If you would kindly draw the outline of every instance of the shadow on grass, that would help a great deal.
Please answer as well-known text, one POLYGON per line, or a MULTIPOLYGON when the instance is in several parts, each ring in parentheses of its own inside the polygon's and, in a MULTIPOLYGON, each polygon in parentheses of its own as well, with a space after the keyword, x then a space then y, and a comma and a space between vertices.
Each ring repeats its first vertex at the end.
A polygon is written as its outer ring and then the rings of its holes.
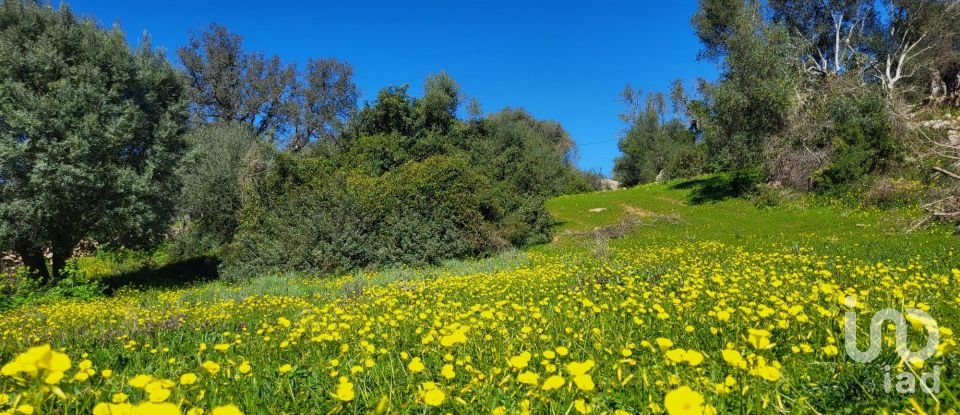
POLYGON ((199 282, 214 280, 219 277, 218 272, 219 259, 211 256, 202 256, 170 263, 156 268, 146 267, 139 270, 120 274, 107 278, 103 281, 107 288, 107 293, 111 294, 116 290, 126 287, 147 288, 170 288, 187 285, 199 282))
POLYGON ((754 171, 740 171, 732 173, 716 175, 711 177, 689 180, 672 185, 672 189, 691 190, 687 201, 692 205, 720 202, 727 199, 745 196, 754 190, 760 179, 759 173, 754 171))

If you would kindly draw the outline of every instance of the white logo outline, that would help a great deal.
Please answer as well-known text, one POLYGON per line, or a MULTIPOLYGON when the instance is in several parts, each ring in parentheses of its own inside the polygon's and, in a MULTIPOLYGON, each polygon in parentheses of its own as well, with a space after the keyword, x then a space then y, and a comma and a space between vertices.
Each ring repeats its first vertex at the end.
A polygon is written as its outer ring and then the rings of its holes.
POLYGON ((929 314, 922 310, 911 308, 904 309, 907 313, 916 316, 923 321, 927 334, 927 344, 918 351, 911 351, 908 346, 907 335, 908 324, 902 312, 889 308, 881 309, 871 318, 870 329, 870 345, 866 351, 861 351, 857 346, 856 296, 846 296, 845 303, 849 309, 845 314, 844 334, 845 348, 848 355, 852 360, 861 363, 868 363, 877 358, 881 351, 883 342, 882 335, 883 325, 888 321, 893 322, 895 329, 895 339, 896 351, 902 360, 909 363, 916 360, 925 361, 936 353, 939 342, 939 328, 936 322, 929 314))

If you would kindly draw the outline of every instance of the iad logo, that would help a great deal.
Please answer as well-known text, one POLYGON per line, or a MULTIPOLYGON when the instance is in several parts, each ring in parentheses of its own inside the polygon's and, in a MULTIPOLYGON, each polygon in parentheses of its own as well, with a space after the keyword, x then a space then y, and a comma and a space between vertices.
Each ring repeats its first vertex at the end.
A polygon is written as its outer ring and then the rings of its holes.
POLYGON ((907 341, 907 331, 909 326, 903 314, 896 310, 889 308, 881 309, 872 317, 870 327, 870 344, 867 351, 860 351, 857 345, 857 314, 855 310, 856 300, 854 296, 847 296, 845 302, 850 310, 845 313, 845 346, 848 356, 855 361, 861 363, 868 363, 877 358, 881 351, 882 343, 882 329, 885 322, 890 320, 895 326, 895 350, 904 362, 924 361, 935 354, 939 341, 939 330, 936 321, 927 313, 921 310, 910 308, 904 309, 911 317, 925 326, 927 331, 927 343, 924 348, 914 352, 909 349, 907 341))
MULTIPOLYGON (((912 322, 926 329, 927 335, 926 345, 918 351, 910 351, 908 343, 907 332, 909 325, 903 313, 890 308, 879 310, 871 319, 870 327, 869 348, 862 352, 857 345, 856 300, 855 296, 848 296, 844 301, 849 310, 845 314, 844 338, 846 352, 851 359, 860 363, 868 363, 877 358, 881 351, 883 342, 882 333, 885 322, 891 322, 895 329, 895 350, 903 361, 911 365, 920 365, 936 353, 939 342, 939 329, 937 323, 929 314, 922 310, 911 308, 904 309, 912 322)), ((939 393, 939 367, 934 367, 933 372, 918 374, 906 371, 897 375, 896 391, 902 393, 913 393, 916 389, 917 379, 919 375, 921 389, 928 393, 939 393), (930 380, 933 384, 929 385, 930 380)), ((884 387, 887 392, 892 392, 890 369, 887 365, 884 379, 884 387)))

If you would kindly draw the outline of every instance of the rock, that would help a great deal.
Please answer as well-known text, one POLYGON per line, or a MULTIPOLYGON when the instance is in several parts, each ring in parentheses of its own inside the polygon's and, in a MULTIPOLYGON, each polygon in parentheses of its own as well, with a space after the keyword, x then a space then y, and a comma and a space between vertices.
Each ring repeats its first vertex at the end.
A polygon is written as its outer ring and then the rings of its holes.
POLYGON ((601 190, 616 190, 620 188, 620 182, 610 179, 600 179, 600 186, 601 190))
POLYGON ((588 212, 596 213, 601 212, 606 210, 606 208, 593 208, 588 210, 590 211, 588 212))
POLYGON ((21 264, 19 256, 13 253, 0 253, 0 274, 13 273, 21 264))

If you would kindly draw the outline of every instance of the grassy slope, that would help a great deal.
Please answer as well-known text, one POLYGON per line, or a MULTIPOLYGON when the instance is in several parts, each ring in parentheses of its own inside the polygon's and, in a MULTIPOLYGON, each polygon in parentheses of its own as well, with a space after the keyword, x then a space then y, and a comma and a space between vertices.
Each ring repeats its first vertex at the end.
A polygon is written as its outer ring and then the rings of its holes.
POLYGON ((911 233, 906 232, 920 213, 912 209, 879 210, 875 209, 851 209, 834 204, 801 200, 776 208, 760 208, 745 199, 729 197, 730 191, 722 178, 711 177, 697 180, 645 185, 623 190, 563 196, 550 200, 547 206, 558 222, 556 242, 558 246, 545 246, 538 249, 549 251, 563 247, 572 248, 590 243, 590 232, 600 227, 614 225, 631 215, 640 223, 619 245, 648 245, 671 244, 686 241, 717 241, 754 250, 794 250, 804 246, 824 255, 840 255, 871 261, 894 261, 921 254, 927 261, 947 269, 960 263, 956 250, 960 242, 949 227, 934 227, 911 233), (599 212, 589 211, 596 208, 605 209, 599 212))

